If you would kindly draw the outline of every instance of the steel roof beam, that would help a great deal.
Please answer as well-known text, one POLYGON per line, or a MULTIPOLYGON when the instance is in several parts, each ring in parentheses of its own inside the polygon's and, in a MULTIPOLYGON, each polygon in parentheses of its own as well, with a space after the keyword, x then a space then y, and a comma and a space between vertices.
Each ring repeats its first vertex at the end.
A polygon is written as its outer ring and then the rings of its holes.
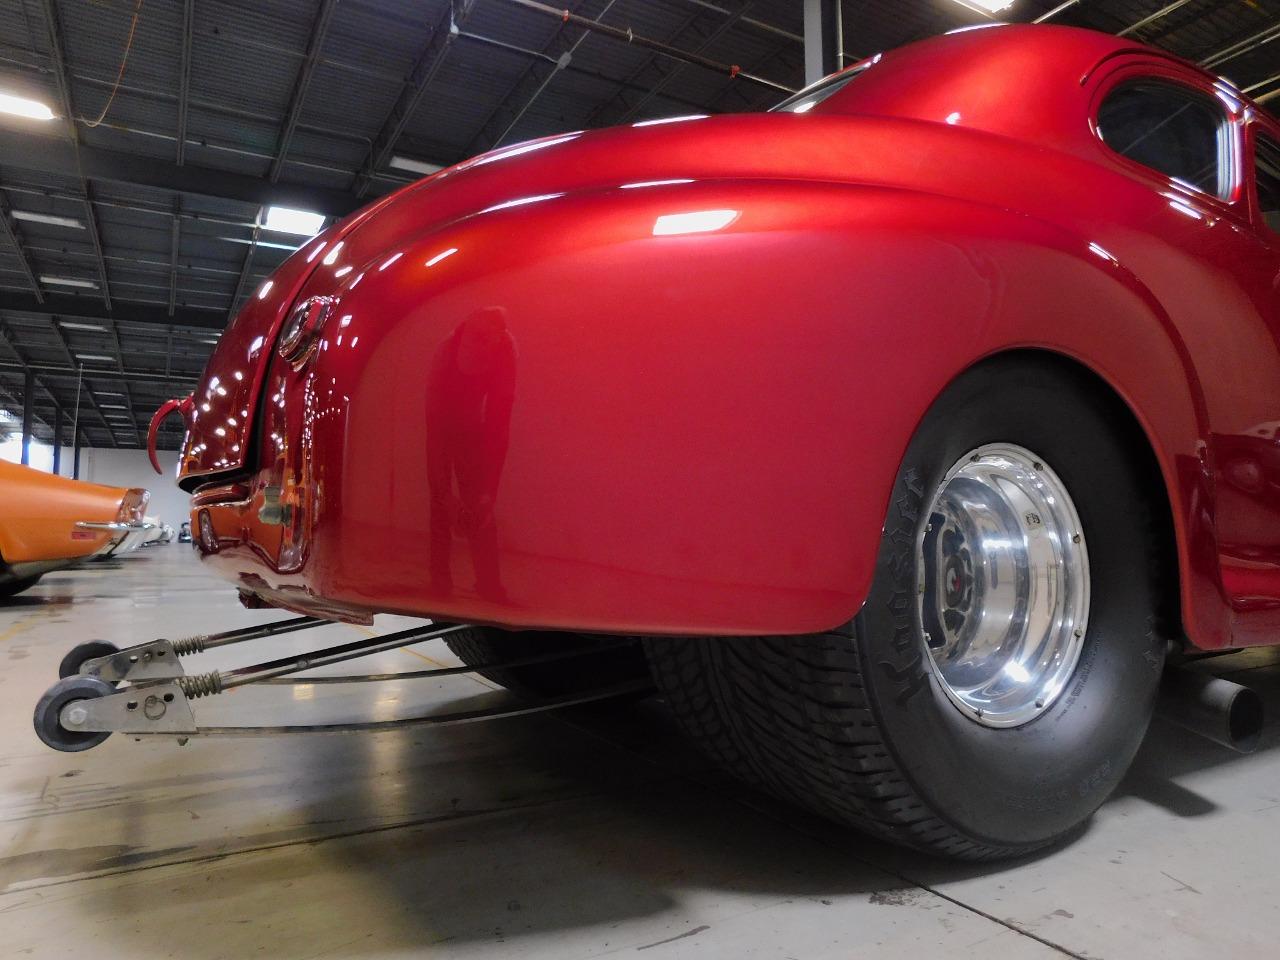
POLYGON ((194 20, 194 0, 183 0, 183 20, 179 74, 179 89, 177 105, 176 147, 175 158, 177 165, 182 166, 185 161, 185 149, 189 102, 194 20))
MULTIPOLYGON (((128 412, 136 443, 140 446, 142 445, 142 437, 139 430, 137 416, 123 362, 123 350, 116 323, 112 320, 108 325, 112 341, 115 351, 116 363, 128 412)), ((61 333, 58 323, 54 321, 54 326, 61 333)))
MULTIPOLYGON (((804 39, 802 35, 786 30, 774 24, 750 17, 744 17, 742 21, 743 25, 778 38, 783 38, 795 45, 803 45, 804 39)), ((684 1, 707 10, 711 10, 724 16, 729 16, 732 12, 731 5, 713 3, 708 0, 686 0, 684 1)))
POLYGON ((1057 6, 1045 13, 1035 18, 1032 22, 1036 24, 1043 23, 1076 6, 1082 1, 1080 0, 1066 0, 1057 6))
POLYGON ((1215 68, 1231 60, 1250 52, 1275 40, 1280 38, 1280 23, 1272 23, 1268 27, 1208 56, 1200 62, 1204 68, 1215 68))
MULTIPOLYGON (((16 359, 16 366, 25 374, 34 378, 36 372, 27 361, 17 343, 17 337, 5 322, 0 319, 0 338, 6 345, 16 359)), ((34 380, 50 397, 54 404, 55 408, 59 408, 58 400, 49 388, 38 380, 34 380)), ((48 423, 43 418, 39 418, 42 424, 48 428, 48 423)), ((26 401, 24 397, 24 406, 26 401)))
MULTIPOLYGON (((95 195, 92 201, 95 207, 119 209, 167 218, 177 217, 190 222, 205 223, 251 230, 255 223, 250 219, 239 219, 181 209, 179 205, 169 206, 145 205, 154 201, 129 201, 113 199, 105 199, 100 195, 95 195)), ((54 189, 44 188, 23 183, 8 182, 2 186, 3 191, 71 202, 79 202, 81 197, 54 189)), ((108 254, 108 261, 113 258, 108 254)))
MULTIPOLYGON (((184 101, 183 94, 154 88, 134 81, 120 83, 118 91, 174 105, 179 114, 189 115, 191 108, 235 119, 267 123, 278 123, 278 115, 249 110, 226 103, 191 97, 189 91, 184 101)), ((296 129, 330 138, 367 145, 371 142, 369 137, 347 130, 299 122, 296 129)), ((109 90, 117 87, 113 79, 109 80, 73 69, 68 73, 71 80, 77 83, 109 90)), ((185 123, 172 135, 163 138, 182 142, 183 151, 190 144, 204 145, 204 141, 188 138, 185 123)), ((36 74, 46 74, 48 69, 37 66, 18 65, 36 74)), ((6 49, 11 49, 0 43, 0 59, 6 49)), ((320 57, 319 64, 332 65, 326 60, 320 57)), ((77 122, 83 124, 83 118, 77 118, 77 122)), ((13 63, 6 59, 7 64, 13 63)))
POLYGON ((374 139, 362 168, 357 174, 353 183, 353 192, 356 197, 363 197, 377 171, 387 163, 401 135, 419 106, 426 91, 438 73, 454 43, 475 6, 477 0, 449 0, 447 8, 434 25, 425 48, 414 65, 394 105, 374 139))
POLYGON ((1151 24, 1161 20, 1196 0, 1175 0, 1146 17, 1118 32, 1116 36, 1125 37, 1137 33, 1151 24))
POLYGON ((221 309, 207 309, 179 305, 171 316, 165 304, 137 303, 121 301, 108 310, 98 299, 64 294, 46 294, 42 302, 32 295, 10 290, 0 290, 0 311, 49 316, 63 316, 69 319, 102 320, 122 320, 130 322, 167 325, 171 324, 217 330, 225 328, 226 312, 221 309))
MULTIPOLYGON (((463 31, 458 34, 460 39, 473 42, 529 57, 533 61, 552 64, 556 61, 542 52, 471 32, 463 31)), ((618 86, 623 89, 642 95, 647 92, 646 88, 601 73, 595 70, 576 66, 571 61, 563 70, 595 81, 618 86)), ((674 96, 668 98, 693 110, 703 109, 703 104, 674 96)), ((390 179, 394 171, 387 170, 376 175, 390 179)), ((460 161, 468 158, 460 155, 455 160, 460 161)))
MULTIPOLYGON (((9 340, 9 346, 13 348, 14 356, 19 358, 17 365, 0 362, 0 366, 10 370, 16 365, 33 375, 45 370, 45 365, 29 362, 19 351, 8 325, 0 321, 0 333, 4 333, 4 337, 9 340)), ((93 410, 111 436, 111 445, 118 448, 110 423, 101 409, 97 404, 97 399, 88 388, 88 384, 84 384, 84 391, 89 399, 93 410)), ((58 341, 68 362, 74 362, 72 352, 62 329, 55 322, 53 331, 58 337, 58 341)), ((44 384, 40 384, 54 404, 55 410, 60 410, 62 405, 54 392, 44 384)), ((137 424, 134 424, 134 435, 137 435, 137 424)), ((46 422, 45 426, 50 426, 46 422)))
MULTIPOLYGON (((707 112, 714 113, 737 111, 753 109, 767 97, 778 103, 783 98, 769 90, 757 97, 749 96, 747 89, 733 79, 724 83, 718 93, 711 98, 707 112), (735 97, 736 103, 727 103, 731 96, 735 97)), ((788 58, 794 51, 794 45, 785 40, 772 47, 770 51, 758 61, 758 70, 766 69, 776 62, 788 73, 803 71, 803 65, 794 65, 788 58)))
POLYGON ((725 63, 708 58, 637 33, 629 27, 623 28, 612 26, 593 19, 582 17, 538 0, 503 0, 508 5, 555 18, 600 34, 611 37, 618 41, 655 51, 668 58, 702 67, 720 74, 787 93, 796 92, 792 89, 757 74, 741 70, 740 65, 725 63))
POLYGON ((82 144, 79 148, 79 165, 75 155, 62 148, 64 139, 34 135, 0 138, 0 166, 77 178, 83 173, 85 178, 146 187, 261 206, 279 205, 310 210, 332 217, 343 217, 363 204, 346 190, 288 184, 273 184, 262 178, 216 169, 126 153, 82 144))
MULTIPOLYGON (((170 261, 153 259, 136 254, 130 255, 107 254, 106 259, 110 262, 118 262, 129 265, 136 273, 167 273, 170 268, 170 261)), ((188 272, 192 274, 207 274, 215 276, 235 277, 239 276, 239 270, 202 266, 196 264, 179 262, 179 273, 188 272)), ((94 254, 78 251, 70 251, 60 248, 28 243, 25 248, 30 251, 44 253, 54 258, 61 257, 92 257, 94 254)), ((125 281, 115 280, 116 286, 136 285, 125 281)), ((223 297, 227 295, 217 291, 202 291, 209 294, 223 297)))
POLYGON ((1269 87, 1276 83, 1280 82, 1280 72, 1254 84, 1245 88, 1243 92, 1252 95, 1269 87))
MULTIPOLYGON (((672 82, 684 69, 686 65, 681 63, 667 63, 654 55, 644 69, 658 73, 658 77, 648 92, 627 108, 616 122, 623 123, 630 122, 672 82)), ((708 32, 694 48, 693 52, 700 54, 706 53, 713 45, 731 29, 742 21, 746 13, 753 7, 755 0, 734 0, 730 4, 734 9, 708 32)), ((691 29, 698 29, 702 26, 698 24, 691 29)), ((620 92, 615 99, 622 99, 620 92)))
POLYGON ((95 254, 100 283, 100 293, 106 309, 112 308, 107 271, 96 214, 93 207, 91 187, 78 159, 81 146, 75 119, 76 113, 68 73, 62 31, 55 0, 44 0, 44 11, 50 46, 53 72, 73 150, 77 155, 76 173, 81 183, 84 195, 82 200, 86 219, 85 226, 95 254))
MULTIPOLYGON (((119 447, 119 443, 112 425, 103 412, 95 395, 87 382, 81 382, 84 394, 89 398, 91 406, 98 416, 108 433, 113 447, 119 447)), ((55 320, 52 326, 69 364, 76 366, 75 359, 65 334, 58 322, 55 320)), ((30 368, 34 370, 39 369, 41 365, 31 364, 30 368)), ((83 371, 82 363, 78 368, 83 371)), ((134 426, 136 436, 136 419, 134 426)), ((84 380, 81 375, 78 379, 84 380)))
MULTIPOLYGON (((19 370, 29 368, 50 379, 76 380, 82 376, 86 379, 105 380, 114 383, 120 383, 120 376, 116 371, 99 369, 85 369, 81 375, 80 369, 74 366, 68 367, 44 363, 25 363, 13 361, 0 361, 0 370, 19 370)), ((130 380, 140 384, 154 384, 162 386, 168 383, 177 383, 196 384, 199 380, 199 375, 153 373, 126 370, 124 376, 130 380)))
MULTIPOLYGON (((644 81, 646 73, 654 69, 655 65, 659 63, 661 54, 654 50, 650 50, 648 55, 637 69, 633 70, 626 78, 615 85, 612 94, 594 108, 588 116, 585 125, 591 127, 607 125, 603 120, 609 109, 620 103, 624 112, 629 105, 624 95, 629 87, 639 87, 649 91, 662 77, 661 73, 647 84, 644 81)), ((669 36, 666 42, 673 45, 686 38, 686 34, 696 30, 701 17, 704 21, 719 14, 701 10, 687 15, 673 34, 669 36)), ((684 65, 679 62, 673 62, 672 67, 684 65)))
POLYGON ((33 295, 38 302, 43 303, 45 296, 39 285, 38 281, 23 245, 21 233, 11 218, 11 208, 1 189, 0 192, 0 223, 9 242, 13 246, 22 271, 33 292, 33 295))
MULTIPOLYGON (((541 51, 542 56, 531 63, 514 86, 506 94, 464 150, 464 155, 469 157, 500 146, 557 75, 569 66, 573 55, 590 35, 590 31, 582 30, 576 32, 563 23, 541 51)), ((581 0, 572 12, 594 19, 602 19, 618 0, 581 0)))
POLYGON ((169 292, 168 315, 172 318, 176 309, 178 270, 178 263, 180 244, 180 232, 181 222, 179 202, 175 202, 173 217, 171 223, 170 254, 170 269, 169 274, 170 287, 169 292))
POLYGON ((92 188, 86 179, 84 183, 85 195, 83 202, 86 220, 86 231, 90 237, 101 287, 100 291, 105 309, 111 310, 112 306, 107 269, 99 224, 92 200, 92 188))
POLYGON ((248 249, 243 260, 237 282, 226 317, 228 324, 235 316, 238 304, 243 294, 246 283, 251 270, 252 262, 257 249, 261 230, 261 226, 255 226, 248 249))
POLYGON ((299 121, 307 93, 325 41, 337 0, 323 0, 313 25, 305 57, 300 67, 291 96, 288 112, 281 132, 268 178, 273 185, 277 182, 285 164, 291 141, 299 121))

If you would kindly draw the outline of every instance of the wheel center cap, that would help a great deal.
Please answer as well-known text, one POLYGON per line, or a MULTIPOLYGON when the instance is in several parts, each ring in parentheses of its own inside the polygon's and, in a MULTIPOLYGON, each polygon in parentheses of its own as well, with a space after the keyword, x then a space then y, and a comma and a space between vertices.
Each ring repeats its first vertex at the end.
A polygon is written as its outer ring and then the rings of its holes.
POLYGON ((935 493, 918 540, 917 565, 918 614, 932 671, 950 700, 969 717, 987 726, 1014 727, 1034 719, 1059 696, 1074 670, 1083 646, 1089 608, 1089 565, 1080 520, 1065 485, 1040 457, 1020 446, 993 443, 971 451, 948 470, 935 493))

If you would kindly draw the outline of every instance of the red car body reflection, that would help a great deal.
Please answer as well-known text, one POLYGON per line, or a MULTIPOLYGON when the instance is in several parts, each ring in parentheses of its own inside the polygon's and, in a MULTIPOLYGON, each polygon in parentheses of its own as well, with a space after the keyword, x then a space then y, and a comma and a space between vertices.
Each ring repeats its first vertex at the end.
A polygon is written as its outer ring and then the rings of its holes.
POLYGON ((1048 351, 1092 371, 1134 411, 1161 466, 1177 543, 1183 629, 1203 649, 1280 641, 1280 462, 1274 425, 1280 417, 1280 239, 1263 224, 1252 179, 1252 141, 1260 130, 1280 138, 1274 120, 1215 78, 1162 52, 1110 36, 1062 28, 1014 26, 960 33, 889 52, 810 113, 697 118, 553 137, 483 155, 397 192, 308 243, 255 295, 226 333, 192 399, 179 482, 194 493, 195 538, 208 563, 269 603, 353 618, 381 610, 508 625, 652 633, 793 633, 828 628, 855 615, 868 591, 893 479, 917 422, 947 384, 981 359, 1013 350, 1048 351), (1209 197, 1113 153, 1092 128, 1101 97, 1131 77, 1163 77, 1223 101, 1240 163, 1230 198, 1209 197), (300 302, 334 298, 314 344, 290 363, 274 349, 283 322, 300 302))

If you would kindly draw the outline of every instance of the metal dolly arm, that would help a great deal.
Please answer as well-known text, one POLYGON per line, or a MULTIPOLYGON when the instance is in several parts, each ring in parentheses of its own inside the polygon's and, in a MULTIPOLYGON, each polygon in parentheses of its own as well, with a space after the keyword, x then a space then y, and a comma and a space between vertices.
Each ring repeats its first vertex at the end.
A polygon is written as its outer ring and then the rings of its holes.
POLYGON ((382 730, 415 725, 449 725, 522 715, 645 692, 649 682, 638 680, 552 698, 532 700, 503 693, 494 707, 389 720, 347 723, 240 726, 202 726, 197 723, 190 702, 253 683, 344 683, 447 676, 581 657, 632 644, 634 640, 520 658, 501 663, 390 673, 298 678, 291 674, 350 660, 471 629, 470 625, 433 625, 357 640, 331 647, 225 671, 186 676, 177 657, 220 646, 290 632, 331 622, 306 617, 263 626, 177 641, 158 640, 83 661, 81 673, 63 678, 43 696, 35 711, 36 732, 49 747, 70 752, 90 749, 116 731, 133 737, 170 736, 184 744, 191 736, 255 736, 288 733, 338 733, 382 730), (128 685, 117 690, 110 681, 128 680, 128 685))
POLYGON ((170 641, 162 638, 121 649, 106 641, 92 641, 75 646, 60 663, 59 673, 61 678, 79 675, 95 676, 109 683, 170 679, 184 675, 179 658, 219 647, 326 625, 335 621, 305 616, 259 626, 249 627, 212 634, 198 634, 170 641))

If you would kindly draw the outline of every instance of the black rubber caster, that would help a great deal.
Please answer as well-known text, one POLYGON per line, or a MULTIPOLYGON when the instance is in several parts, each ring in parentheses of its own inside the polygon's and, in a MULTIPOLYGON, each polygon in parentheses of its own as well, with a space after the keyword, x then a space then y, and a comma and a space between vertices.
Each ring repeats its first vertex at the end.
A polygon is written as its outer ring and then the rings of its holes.
POLYGON ((58 674, 61 679, 79 675, 82 667, 87 661, 119 652, 119 648, 110 642, 99 640, 95 640, 79 644, 72 648, 64 657, 59 665, 58 674))
POLYGON ((54 684, 41 698, 34 711, 34 728, 39 737, 48 747, 65 752, 77 752, 87 750, 103 742, 110 736, 110 732, 85 732, 69 730, 62 726, 60 719, 63 708, 76 701, 94 699, 115 693, 113 686, 95 677, 85 676, 76 676, 63 679, 54 684))

